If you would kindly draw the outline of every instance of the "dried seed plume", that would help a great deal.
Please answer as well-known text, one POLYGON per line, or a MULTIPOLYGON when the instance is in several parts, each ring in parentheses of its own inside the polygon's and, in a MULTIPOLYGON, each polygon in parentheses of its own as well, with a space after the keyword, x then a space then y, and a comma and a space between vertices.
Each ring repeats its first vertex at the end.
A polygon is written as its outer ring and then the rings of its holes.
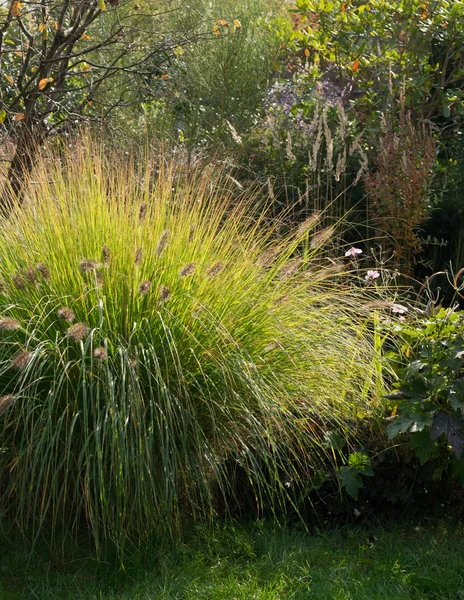
POLYGON ((172 294, 171 290, 167 287, 163 285, 159 287, 159 298, 162 302, 166 302, 171 298, 172 294))
POLYGON ((9 317, 4 317, 0 319, 0 330, 7 331, 13 331, 19 329, 20 329, 21 325, 20 324, 16 319, 9 317))
POLYGON ((8 394, 0 397, 0 416, 10 407, 13 402, 14 402, 15 398, 12 394, 8 394))
POLYGON ((99 347, 94 350, 93 354, 94 358, 101 361, 105 361, 108 357, 107 350, 103 347, 99 347))
POLYGON ((139 285, 139 289, 138 287, 139 294, 144 295, 148 293, 152 286, 152 283, 148 280, 143 280, 139 285))
POLYGON ((16 370, 20 370, 26 367, 30 361, 32 357, 32 353, 26 350, 25 351, 21 351, 16 354, 12 359, 11 363, 11 367, 16 370))
POLYGON ((207 269, 207 276, 210 278, 216 277, 218 275, 223 271, 225 267, 223 261, 219 261, 217 262, 207 269))
POLYGON ((85 323, 79 322, 69 328, 67 332, 67 337, 75 341, 82 341, 87 337, 89 330, 88 326, 85 323))
POLYGON ((57 314, 58 318, 67 322, 71 322, 75 320, 75 316, 74 312, 70 309, 66 307, 61 307, 57 312, 57 314))
POLYGON ((50 279, 50 272, 49 268, 45 265, 41 263, 37 265, 37 270, 43 278, 47 281, 51 280, 50 279))
POLYGON ((168 246, 170 237, 170 231, 168 230, 164 230, 161 235, 159 239, 155 250, 155 255, 160 256, 168 246))
POLYGON ((180 277, 183 278, 193 275, 195 273, 196 267, 195 263, 188 263, 181 268, 179 272, 180 277))

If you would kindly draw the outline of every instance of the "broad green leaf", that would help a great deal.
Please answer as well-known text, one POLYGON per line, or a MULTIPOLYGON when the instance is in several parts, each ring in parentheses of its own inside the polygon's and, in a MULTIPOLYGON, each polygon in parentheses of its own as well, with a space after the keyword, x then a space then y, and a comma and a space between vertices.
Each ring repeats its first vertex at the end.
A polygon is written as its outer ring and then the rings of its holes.
POLYGON ((416 451, 416 455, 419 459, 422 465, 431 457, 433 452, 435 448, 435 442, 431 439, 429 430, 424 430, 419 432, 411 434, 410 439, 410 444, 416 451))
POLYGON ((361 477, 357 472, 349 467, 344 466, 340 468, 338 472, 339 474, 340 482, 342 486, 347 492, 351 497, 357 500, 359 491, 363 484, 361 477))
POLYGON ((374 474, 372 470, 369 458, 366 454, 359 452, 354 452, 349 455, 348 463, 350 468, 357 471, 362 474, 368 476, 373 476, 374 474))

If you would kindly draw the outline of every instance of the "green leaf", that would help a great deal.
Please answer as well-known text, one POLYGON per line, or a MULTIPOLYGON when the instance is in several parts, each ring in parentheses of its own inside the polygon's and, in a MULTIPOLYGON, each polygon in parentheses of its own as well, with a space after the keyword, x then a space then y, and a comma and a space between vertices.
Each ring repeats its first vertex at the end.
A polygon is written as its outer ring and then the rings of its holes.
POLYGON ((357 472, 367 476, 373 476, 374 474, 372 470, 369 458, 366 454, 359 452, 354 452, 349 455, 348 462, 349 466, 352 470, 356 470, 357 472))
POLYGON ((462 459, 454 459, 452 467, 452 471, 453 475, 457 478, 463 483, 464 483, 464 458, 460 458, 462 459))
POLYGON ((457 458, 460 459, 464 448, 464 438, 463 434, 464 428, 464 421, 455 419, 452 415, 439 410, 434 416, 431 429, 431 439, 435 441, 437 439, 443 434, 445 434, 448 443, 451 447, 457 458))
POLYGON ((423 431, 411 434, 410 439, 410 444, 413 449, 414 447, 416 451, 416 455, 419 459, 422 465, 431 457, 435 448, 435 442, 431 439, 429 431, 423 430, 423 431))
POLYGON ((0 110, 0 124, 1 124, 5 121, 7 114, 5 110, 0 110))
POLYGON ((387 433, 390 440, 397 436, 399 433, 403 433, 408 431, 409 427, 413 424, 414 420, 409 417, 404 416, 395 419, 390 425, 387 429, 387 433))
POLYGON ((450 117, 451 111, 449 106, 444 106, 443 109, 443 116, 446 118, 450 117))
POLYGON ((356 500, 358 499, 358 493, 363 484, 361 477, 357 472, 349 467, 345 466, 339 469, 339 474, 340 482, 342 486, 347 492, 350 496, 356 500))
POLYGON ((327 431, 324 435, 323 447, 327 448, 331 448, 335 450, 342 450, 346 444, 346 440, 340 436, 338 432, 334 431, 327 431))

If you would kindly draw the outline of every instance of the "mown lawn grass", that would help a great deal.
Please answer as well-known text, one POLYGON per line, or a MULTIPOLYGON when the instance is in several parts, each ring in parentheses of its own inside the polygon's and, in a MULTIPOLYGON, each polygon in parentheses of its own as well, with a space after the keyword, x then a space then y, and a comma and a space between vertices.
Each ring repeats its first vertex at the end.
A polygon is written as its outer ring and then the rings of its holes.
POLYGON ((295 528, 278 529, 270 524, 232 527, 218 527, 215 532, 197 529, 188 541, 161 551, 155 551, 142 561, 134 555, 125 572, 117 571, 109 565, 102 567, 84 555, 71 561, 52 562, 40 551, 30 560, 29 551, 20 545, 0 544, 0 600, 44 599, 103 600, 225 599, 250 600, 310 599, 321 600, 458 600, 464 597, 464 528, 452 521, 441 521, 420 527, 406 522, 392 525, 352 526, 323 535, 309 534, 295 528))

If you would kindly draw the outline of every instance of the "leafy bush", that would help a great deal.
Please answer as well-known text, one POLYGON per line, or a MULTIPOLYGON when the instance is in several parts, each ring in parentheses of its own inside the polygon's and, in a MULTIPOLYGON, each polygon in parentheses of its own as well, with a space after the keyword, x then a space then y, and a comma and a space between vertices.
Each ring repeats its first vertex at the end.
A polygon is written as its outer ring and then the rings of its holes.
POLYGON ((392 394, 395 416, 388 429, 390 438, 394 438, 401 433, 406 434, 408 441, 422 464, 434 461, 433 479, 437 480, 453 475, 464 481, 464 364, 464 314, 451 309, 440 309, 437 314, 418 322, 407 323, 401 329, 399 333, 403 341, 402 355, 396 357, 399 379, 395 385, 396 393, 392 394))
POLYGON ((369 329, 370 308, 362 302, 368 293, 353 285, 348 266, 319 258, 319 250, 332 231, 317 231, 317 213, 291 234, 279 235, 277 226, 263 227, 268 215, 253 213, 254 197, 235 199, 213 172, 217 167, 186 177, 169 162, 152 171, 148 160, 138 169, 92 148, 83 148, 64 159, 42 164, 36 171, 24 208, 1 224, 0 369, 0 512, 14 518, 24 532, 54 531, 59 525, 72 532, 87 522, 97 548, 108 538, 122 547, 126 539, 140 540, 154 534, 175 535, 184 517, 212 518, 219 501, 230 507, 237 500, 235 482, 241 474, 254 491, 255 510, 276 509, 288 496, 285 481, 307 480, 330 450, 323 443, 326 422, 343 432, 350 420, 375 410, 373 385, 377 376, 376 353, 369 329))

